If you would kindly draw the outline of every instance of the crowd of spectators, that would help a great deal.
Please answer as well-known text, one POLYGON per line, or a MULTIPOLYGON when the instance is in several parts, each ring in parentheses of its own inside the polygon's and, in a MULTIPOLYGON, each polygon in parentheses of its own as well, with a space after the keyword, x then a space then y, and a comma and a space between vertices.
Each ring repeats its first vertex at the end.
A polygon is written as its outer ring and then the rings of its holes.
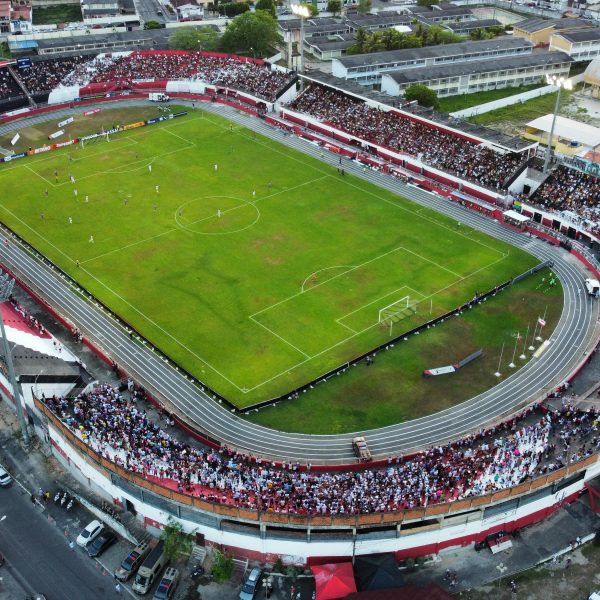
POLYGON ((530 407, 514 419, 443 446, 434 447, 413 456, 389 458, 386 466, 343 472, 317 472, 292 464, 277 466, 229 449, 209 450, 179 439, 176 432, 170 433, 156 420, 149 417, 144 400, 144 391, 131 383, 128 394, 108 385, 98 386, 94 391, 69 399, 55 397, 43 399, 48 407, 90 448, 110 461, 159 484, 205 500, 258 510, 302 514, 347 514, 370 513, 420 507, 501 490, 589 455, 600 450, 599 413, 593 408, 582 410, 563 403, 562 409, 546 411, 537 406, 530 407))
POLYGON ((600 223, 600 178, 560 165, 554 169, 549 177, 541 184, 528 201, 532 202, 551 212, 559 212, 566 211, 577 214, 582 221, 579 225, 585 225, 584 221, 588 221, 589 228, 596 229, 600 223))
POLYGON ((517 153, 501 155, 484 146, 471 143, 458 137, 402 116, 396 112, 387 112, 373 107, 362 101, 335 90, 318 85, 311 85, 288 106, 292 110, 308 114, 339 129, 343 130, 361 139, 419 158, 424 162, 466 180, 470 180, 492 189, 501 189, 508 178, 515 173, 520 164, 526 159, 517 153))
POLYGON ((24 95, 22 90, 7 68, 0 68, 0 100, 4 100, 6 99, 24 95))
POLYGON ((24 308, 12 294, 9 298, 9 302, 12 307, 23 319, 26 324, 30 327, 38 332, 40 336, 45 336, 46 332, 45 328, 41 322, 24 308))
POLYGON ((134 52, 127 54, 112 54, 64 59, 54 59, 34 63, 32 68, 22 72, 24 82, 31 92, 49 91, 60 85, 68 86, 73 85, 85 86, 91 83, 119 83, 141 81, 193 79, 217 86, 229 87, 255 95, 270 101, 275 100, 279 91, 291 80, 291 75, 284 72, 272 71, 269 66, 242 61, 234 58, 206 56, 199 52, 175 53, 144 53, 134 52))
POLYGON ((60 85, 78 66, 86 62, 90 58, 83 56, 77 56, 73 57, 33 62, 31 68, 23 68, 18 71, 18 76, 31 94, 37 94, 49 92, 60 85))

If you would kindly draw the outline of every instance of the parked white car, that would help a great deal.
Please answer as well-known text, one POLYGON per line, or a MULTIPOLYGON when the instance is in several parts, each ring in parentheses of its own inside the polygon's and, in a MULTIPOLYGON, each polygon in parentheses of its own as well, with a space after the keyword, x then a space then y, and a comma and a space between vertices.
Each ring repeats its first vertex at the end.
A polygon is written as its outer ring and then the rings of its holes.
POLYGON ((91 542, 100 534, 104 527, 102 523, 97 520, 92 520, 82 531, 77 538, 76 543, 80 546, 85 547, 91 542))
POLYGON ((12 481, 12 479, 10 475, 2 465, 0 465, 0 486, 8 486, 12 481))

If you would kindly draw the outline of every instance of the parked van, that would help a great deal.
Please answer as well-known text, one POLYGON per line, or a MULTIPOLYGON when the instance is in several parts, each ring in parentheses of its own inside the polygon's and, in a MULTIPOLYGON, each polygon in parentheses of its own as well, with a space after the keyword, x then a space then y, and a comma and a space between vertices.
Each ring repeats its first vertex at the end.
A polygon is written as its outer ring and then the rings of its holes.
POLYGON ((153 596, 154 600, 171 600, 175 592, 178 583, 179 575, 179 571, 172 567, 168 567, 165 571, 161 579, 153 596))
POLYGON ((137 594, 144 595, 149 591, 167 562, 167 558, 164 551, 164 542, 162 539, 150 552, 139 569, 131 589, 137 594))
POLYGON ((125 581, 129 580, 131 576, 135 574, 142 564, 145 559, 151 551, 152 547, 149 540, 142 541, 142 542, 132 550, 122 562, 120 566, 116 569, 114 574, 117 579, 121 581, 125 581))

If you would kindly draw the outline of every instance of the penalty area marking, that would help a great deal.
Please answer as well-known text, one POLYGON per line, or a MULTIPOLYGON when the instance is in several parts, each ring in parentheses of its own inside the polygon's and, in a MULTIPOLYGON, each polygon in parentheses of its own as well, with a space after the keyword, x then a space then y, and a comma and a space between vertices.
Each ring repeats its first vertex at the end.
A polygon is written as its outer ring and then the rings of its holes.
MULTIPOLYGON (((326 267, 313 272, 302 282, 300 293, 303 293, 309 290, 304 290, 307 283, 313 276, 328 270, 339 269, 345 269, 344 274, 356 268, 356 265, 334 265, 336 266, 326 267)), ((330 280, 328 279, 324 281, 318 283, 325 283, 330 280)))

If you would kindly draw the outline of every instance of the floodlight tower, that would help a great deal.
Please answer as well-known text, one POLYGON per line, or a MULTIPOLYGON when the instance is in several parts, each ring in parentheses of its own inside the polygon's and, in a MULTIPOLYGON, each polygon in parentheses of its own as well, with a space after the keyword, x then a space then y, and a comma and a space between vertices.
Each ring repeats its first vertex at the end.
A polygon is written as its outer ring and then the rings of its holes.
POLYGON ((573 88, 572 81, 556 75, 551 75, 547 74, 546 76, 547 84, 558 87, 558 91, 553 116, 544 165, 543 169, 543 173, 546 174, 549 168, 552 151, 552 144, 555 125, 560 103, 560 97, 562 89, 572 90, 573 88))
MULTIPOLYGON (((304 20, 310 16, 310 11, 307 5, 301 4, 291 4, 291 10, 293 14, 300 17, 301 24, 300 31, 300 64, 299 71, 300 75, 304 75, 304 20)), ((304 86, 304 81, 301 76, 300 83, 300 89, 302 90, 304 86)))
MULTIPOLYGON (((29 434, 23 413, 23 408, 18 385, 15 374, 11 351, 6 334, 2 315, 0 310, 0 328, 5 359, 8 368, 10 384, 13 390, 13 395, 15 402, 17 414, 22 434, 23 445, 27 448, 30 442, 29 434)), ((6 273, 0 274, 0 304, 6 302, 10 297, 16 281, 6 273)))

